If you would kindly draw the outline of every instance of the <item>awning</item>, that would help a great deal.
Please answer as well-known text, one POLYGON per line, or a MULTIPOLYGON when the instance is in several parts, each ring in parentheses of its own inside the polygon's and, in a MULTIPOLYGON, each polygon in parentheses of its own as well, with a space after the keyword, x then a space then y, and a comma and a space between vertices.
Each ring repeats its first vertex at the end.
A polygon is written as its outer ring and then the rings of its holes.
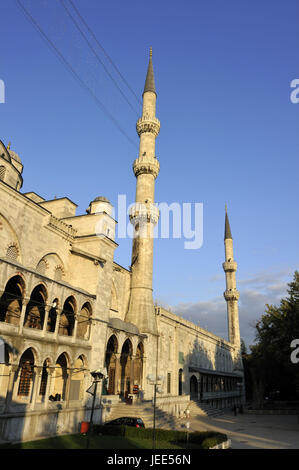
POLYGON ((219 371, 215 370, 207 369, 191 366, 189 368, 189 372, 198 372, 202 374, 206 374, 210 375, 219 376, 224 377, 222 376, 232 377, 240 379, 244 378, 243 377, 243 376, 237 373, 232 373, 219 371))

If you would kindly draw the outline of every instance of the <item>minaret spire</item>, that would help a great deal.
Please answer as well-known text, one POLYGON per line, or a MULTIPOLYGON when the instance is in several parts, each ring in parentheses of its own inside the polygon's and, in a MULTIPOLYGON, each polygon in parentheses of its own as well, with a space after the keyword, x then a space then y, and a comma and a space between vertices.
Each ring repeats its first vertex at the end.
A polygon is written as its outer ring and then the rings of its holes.
POLYGON ((236 276, 237 264, 234 259, 233 252, 233 243, 229 221, 227 211, 227 206, 225 206, 225 234, 224 238, 225 250, 225 262, 223 263, 223 267, 226 278, 226 289, 224 293, 224 297, 227 303, 228 333, 229 340, 235 347, 234 360, 236 368, 240 369, 242 366, 240 351, 240 333, 239 322, 238 305, 239 293, 236 287, 236 276))
POLYGON ((147 73, 144 90, 143 94, 149 91, 156 93, 155 83, 154 76, 153 66, 152 61, 152 47, 150 47, 150 54, 148 68, 147 73))
POLYGON ((152 288, 154 226, 158 222, 159 212, 154 203, 155 181, 159 173, 160 166, 155 154, 155 141, 160 129, 160 123, 156 116, 156 93, 152 61, 152 52, 150 48, 150 56, 143 96, 143 102, 142 117, 137 121, 136 128, 140 138, 139 157, 133 162, 133 170, 136 177, 136 202, 130 213, 130 220, 135 229, 132 250, 131 273, 131 286, 129 307, 126 316, 126 321, 135 324, 142 333, 148 333, 157 334, 157 327, 153 301, 152 288))

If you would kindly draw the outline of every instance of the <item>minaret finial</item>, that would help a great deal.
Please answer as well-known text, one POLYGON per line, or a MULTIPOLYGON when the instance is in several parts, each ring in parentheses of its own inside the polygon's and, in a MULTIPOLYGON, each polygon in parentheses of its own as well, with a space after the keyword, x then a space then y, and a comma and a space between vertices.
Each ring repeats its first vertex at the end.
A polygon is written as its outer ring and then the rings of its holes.
POLYGON ((227 206, 225 203, 225 232, 224 239, 232 239, 232 236, 229 221, 227 211, 227 206))
POLYGON ((146 79, 145 85, 143 93, 150 91, 156 93, 154 76, 152 60, 152 47, 150 47, 150 52, 149 61, 146 79))
POLYGON ((227 204, 225 204, 225 212, 227 215, 227 204))
POLYGON ((11 146, 11 142, 9 142, 7 146, 7 150, 10 150, 11 146))

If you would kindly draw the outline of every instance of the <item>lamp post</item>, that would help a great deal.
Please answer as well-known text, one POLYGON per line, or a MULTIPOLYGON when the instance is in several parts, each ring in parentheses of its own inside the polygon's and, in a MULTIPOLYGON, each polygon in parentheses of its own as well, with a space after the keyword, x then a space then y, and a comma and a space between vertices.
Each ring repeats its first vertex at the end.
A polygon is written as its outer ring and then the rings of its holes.
POLYGON ((153 405, 154 409, 153 414, 153 449, 155 449, 156 445, 156 399, 157 393, 162 393, 163 391, 164 390, 158 388, 159 385, 162 385, 164 378, 163 376, 158 376, 154 377, 153 375, 149 375, 148 374, 147 379, 151 385, 154 385, 154 390, 153 405))
MULTIPOLYGON (((97 392, 97 388, 99 381, 100 383, 105 376, 105 374, 101 369, 91 372, 91 376, 92 376, 94 380, 93 382, 94 388, 93 392, 90 391, 91 386, 87 391, 87 392, 92 394, 93 396, 91 413, 89 425, 87 435, 87 441, 86 446, 87 450, 89 447, 89 443, 91 430, 93 422, 93 417, 94 413, 95 403, 97 392)), ((100 395, 100 400, 101 398, 101 393, 100 395)))

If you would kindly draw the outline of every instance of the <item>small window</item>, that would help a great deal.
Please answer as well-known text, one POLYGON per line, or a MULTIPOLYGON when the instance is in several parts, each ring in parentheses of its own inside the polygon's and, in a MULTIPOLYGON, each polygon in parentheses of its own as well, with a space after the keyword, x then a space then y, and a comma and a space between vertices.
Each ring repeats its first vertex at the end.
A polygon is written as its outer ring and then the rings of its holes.
POLYGON ((46 270, 47 268, 47 264, 45 260, 41 260, 38 264, 36 270, 39 274, 44 275, 45 275, 46 270))
POLYGON ((5 166, 1 165, 0 168, 0 181, 3 181, 5 177, 6 170, 5 166))
POLYGON ((14 245, 12 245, 8 247, 6 254, 6 258, 7 258, 13 261, 17 260, 18 256, 18 250, 16 246, 14 245))

